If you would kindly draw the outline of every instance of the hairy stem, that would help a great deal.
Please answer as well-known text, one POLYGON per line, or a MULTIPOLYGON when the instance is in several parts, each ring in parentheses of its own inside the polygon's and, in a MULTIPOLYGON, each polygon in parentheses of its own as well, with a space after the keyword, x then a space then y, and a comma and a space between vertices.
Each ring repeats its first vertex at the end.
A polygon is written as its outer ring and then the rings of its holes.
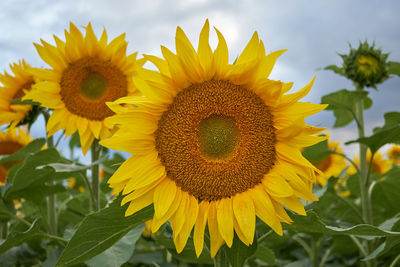
POLYGON ((92 207, 93 211, 97 211, 100 210, 100 193, 99 172, 99 165, 98 161, 100 154, 100 147, 99 143, 97 139, 96 138, 93 142, 91 149, 91 157, 92 165, 91 169, 92 175, 92 186, 93 200, 92 207))
MULTIPOLYGON (((371 203, 370 197, 368 193, 369 183, 368 175, 367 152, 367 146, 360 143, 360 157, 359 178, 361 198, 362 213, 365 222, 373 226, 373 219, 371 203)), ((356 113, 358 120, 358 137, 360 138, 365 137, 364 122, 364 113, 363 115, 364 107, 364 100, 362 99, 356 103, 356 113)), ((371 241, 367 241, 367 254, 371 253, 373 250, 373 245, 371 241)), ((376 266, 375 261, 372 260, 366 263, 369 266, 376 266)), ((364 89, 357 85, 356 90, 362 91, 364 89)))
POLYGON ((228 267, 230 266, 229 261, 226 255, 224 250, 222 249, 220 249, 218 253, 216 255, 214 259, 214 266, 217 267, 228 267))
MULTIPOLYGON (((54 194, 47 197, 47 219, 49 227, 49 232, 53 235, 57 235, 57 230, 58 226, 56 208, 56 197, 54 194)), ((52 148, 54 147, 54 143, 53 136, 47 136, 47 146, 48 148, 52 148)), ((46 127, 50 116, 49 112, 44 110, 43 114, 45 118, 46 125, 46 127)), ((54 184, 54 180, 52 183, 54 184)))

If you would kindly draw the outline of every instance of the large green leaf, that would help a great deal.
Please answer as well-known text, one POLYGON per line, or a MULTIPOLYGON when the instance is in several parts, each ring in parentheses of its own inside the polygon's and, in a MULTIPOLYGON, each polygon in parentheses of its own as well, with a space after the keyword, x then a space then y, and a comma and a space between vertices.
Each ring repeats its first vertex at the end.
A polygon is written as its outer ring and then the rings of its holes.
POLYGON ((237 236, 236 234, 235 234, 232 246, 231 248, 225 247, 225 250, 232 267, 239 267, 244 266, 245 261, 255 253, 257 249, 257 240, 255 237, 253 244, 249 246, 245 245, 237 236))
POLYGON ((384 114, 385 123, 384 126, 374 128, 374 133, 377 133, 383 130, 392 128, 392 127, 400 125, 400 112, 388 112, 384 114))
POLYGON ((389 69, 389 74, 394 74, 398 76, 400 76, 400 63, 398 62, 389 61, 388 63, 389 69))
POLYGON ((264 243, 260 243, 262 244, 258 244, 257 250, 253 256, 254 257, 268 264, 268 266, 273 265, 275 264, 275 260, 276 260, 274 252, 264 243))
POLYGON ((124 215, 126 207, 120 207, 121 197, 111 202, 110 206, 95 213, 88 215, 81 223, 64 250, 56 266, 69 266, 86 261, 106 250, 128 233, 128 232, 151 218, 153 214, 153 208, 150 206, 130 216, 126 217, 124 215))
POLYGON ((3 164, 7 162, 12 162, 16 161, 23 160, 30 154, 38 152, 43 147, 45 143, 45 139, 36 139, 30 143, 26 146, 22 148, 18 151, 10 155, 4 156, 0 156, 0 164, 3 164))
POLYGON ((307 216, 295 215, 292 216, 294 223, 285 226, 285 228, 293 230, 298 232, 321 233, 336 235, 347 235, 368 236, 381 237, 396 236, 400 237, 400 232, 394 232, 385 230, 375 226, 365 224, 361 224, 346 228, 331 226, 326 225, 321 219, 314 211, 311 210, 307 212, 307 216))
POLYGON ((314 164, 314 165, 318 165, 322 160, 331 154, 331 152, 329 149, 327 140, 326 140, 309 147, 305 148, 302 153, 304 157, 314 164))
POLYGON ((399 125, 379 131, 372 135, 368 137, 358 138, 360 139, 350 141, 345 143, 346 144, 356 143, 356 142, 364 144, 369 147, 372 153, 374 153, 380 149, 380 148, 386 144, 393 143, 400 143, 400 123, 399 125))
POLYGON ((34 221, 30 228, 23 232, 17 232, 15 231, 10 233, 4 241, 0 245, 0 254, 4 253, 5 252, 11 248, 19 245, 27 241, 27 240, 34 239, 34 238, 46 236, 45 232, 40 231, 40 221, 39 219, 34 221))
POLYGON ((58 151, 54 148, 50 148, 28 156, 17 170, 9 175, 11 186, 6 191, 5 198, 12 199, 23 197, 28 198, 32 196, 42 197, 42 198, 49 194, 61 191, 60 187, 45 186, 45 183, 57 179, 67 178, 73 176, 80 175, 76 172, 56 172, 52 167, 38 167, 51 163, 65 163, 69 162, 61 157, 58 151), (37 194, 33 193, 41 188, 43 189, 42 194, 37 194))
POLYGON ((370 108, 372 104, 372 100, 368 96, 368 91, 351 91, 344 89, 321 97, 321 104, 329 104, 326 110, 333 110, 336 119, 334 127, 342 127, 348 124, 354 120, 355 116, 355 109, 356 103, 362 100, 364 101, 364 109, 370 108))
POLYGON ((98 267, 102 266, 113 267, 119 267, 124 263, 129 260, 132 255, 135 248, 136 241, 140 238, 144 228, 144 225, 142 225, 137 227, 130 231, 123 237, 112 246, 103 252, 89 260, 84 262, 91 267, 98 267))

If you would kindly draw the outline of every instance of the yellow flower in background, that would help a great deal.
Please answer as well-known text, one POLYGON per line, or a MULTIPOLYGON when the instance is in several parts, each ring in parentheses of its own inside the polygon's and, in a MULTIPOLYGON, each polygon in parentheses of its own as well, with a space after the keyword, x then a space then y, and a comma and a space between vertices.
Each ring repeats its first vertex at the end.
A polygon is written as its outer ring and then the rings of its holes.
POLYGON ((107 147, 132 153, 108 181, 115 193, 122 192, 124 196, 121 204, 129 203, 125 216, 130 215, 153 203, 155 212, 152 223, 152 232, 157 231, 168 219, 173 230, 173 238, 178 254, 182 251, 193 228, 194 243, 197 256, 201 254, 204 243, 204 232, 207 224, 210 234, 210 249, 212 258, 225 242, 231 248, 235 231, 243 243, 250 245, 254 240, 256 215, 272 228, 277 234, 282 235, 281 222, 292 223, 283 206, 299 214, 307 215, 299 198, 309 201, 318 200, 312 193, 312 184, 316 182, 314 172, 319 171, 301 155, 301 149, 327 139, 316 135, 323 130, 305 124, 304 118, 325 109, 326 105, 297 102, 311 90, 314 79, 302 89, 292 94, 286 94, 293 84, 267 79, 277 59, 285 50, 280 50, 266 55, 264 46, 256 32, 234 64, 229 64, 227 44, 221 33, 216 29, 219 41, 214 53, 209 44, 209 24, 207 20, 200 34, 199 46, 197 52, 179 26, 176 33, 176 55, 165 47, 161 47, 164 59, 153 56, 144 57, 156 65, 160 72, 141 69, 138 76, 134 77, 134 83, 145 97, 124 97, 108 106, 118 114, 106 120, 120 127, 110 139, 103 140, 101 144, 107 147), (129 103, 133 106, 119 106, 129 103))
POLYGON ((400 145, 395 145, 391 147, 388 152, 389 159, 393 162, 393 164, 399 165, 400 163, 400 145))
MULTIPOLYGON (((373 159, 371 168, 371 172, 377 174, 385 174, 390 168, 390 161, 384 158, 384 156, 378 152, 376 152, 373 159)), ((356 169, 351 165, 348 172, 349 175, 352 175, 356 173, 356 169)), ((371 152, 369 149, 367 152, 367 164, 370 165, 371 152)), ((357 158, 354 158, 354 162, 359 166, 360 162, 359 158, 355 157, 357 158)))
POLYGON ((154 239, 156 234, 152 233, 152 220, 149 220, 145 222, 145 227, 142 233, 142 236, 146 238, 149 238, 154 239))
POLYGON ((35 82, 34 77, 27 70, 31 67, 23 60, 18 63, 10 64, 10 68, 13 74, 12 76, 6 72, 4 74, 0 74, 0 82, 3 84, 0 87, 0 125, 7 124, 11 123, 11 126, 14 127, 23 122, 26 117, 31 109, 32 109, 32 105, 24 105, 16 104, 9 101, 14 100, 21 99, 25 95, 25 91, 29 91, 35 82))
MULTIPOLYGON (((18 151, 24 147, 32 141, 29 135, 19 128, 9 128, 6 132, 0 131, 0 157, 3 156, 10 155, 18 151)), ((6 184, 6 180, 8 171, 16 162, 7 162, 0 165, 0 186, 6 184)))
POLYGON ((72 177, 68 178, 67 188, 72 189, 74 189, 80 192, 83 192, 84 191, 84 187, 82 185, 78 185, 77 182, 76 178, 75 177, 72 177))
MULTIPOLYGON (((335 154, 331 154, 325 158, 317 164, 314 165, 323 173, 318 173, 316 176, 318 184, 322 186, 324 186, 329 178, 332 176, 336 177, 345 169, 347 165, 344 158, 342 156, 335 154)), ((332 151, 335 151, 339 153, 343 153, 342 147, 341 149, 340 146, 340 142, 338 142, 328 141, 328 149, 332 151)), ((329 137, 329 133, 327 136, 329 137)))
POLYGON ((126 56, 127 44, 124 33, 107 44, 107 34, 104 30, 99 40, 95 37, 91 24, 87 24, 85 37, 75 25, 70 22, 70 31, 65 31, 65 42, 54 36, 56 47, 42 40, 42 45, 35 44, 36 49, 43 60, 53 68, 49 69, 35 69, 31 72, 41 80, 34 87, 23 99, 32 99, 53 110, 47 125, 47 129, 49 137, 61 129, 65 129, 67 137, 78 130, 83 153, 86 154, 94 139, 102 139, 110 136, 112 132, 111 126, 107 125, 104 120, 114 114, 106 105, 105 102, 112 101, 125 96, 131 95, 136 91, 131 78, 136 74, 137 63, 136 58, 137 53, 126 56))

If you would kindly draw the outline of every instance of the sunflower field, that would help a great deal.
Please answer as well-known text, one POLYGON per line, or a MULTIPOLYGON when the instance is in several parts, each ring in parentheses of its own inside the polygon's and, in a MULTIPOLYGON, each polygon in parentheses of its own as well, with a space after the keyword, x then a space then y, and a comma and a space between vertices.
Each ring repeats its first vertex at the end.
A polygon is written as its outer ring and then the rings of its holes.
POLYGON ((217 28, 211 29, 208 18, 201 29, 195 46, 180 27, 176 27, 175 50, 161 45, 161 57, 146 53, 128 53, 125 33, 110 39, 106 30, 96 35, 91 23, 80 28, 71 22, 63 35, 41 40, 33 45, 46 67, 32 66, 22 59, 0 75, 0 266, 94 266, 159 266, 165 267, 200 266, 237 267, 244 266, 311 267, 336 266, 400 266, 400 108, 384 114, 384 123, 367 136, 368 117, 363 115, 366 109, 375 109, 370 93, 383 83, 400 75, 400 63, 372 42, 364 41, 339 56, 342 64, 322 66, 324 72, 332 72, 350 81, 354 87, 323 95, 319 104, 301 101, 313 88, 315 77, 296 91, 290 81, 275 80, 269 75, 286 49, 267 53, 263 42, 255 32, 235 60, 230 62, 229 43, 217 28), (335 120, 334 129, 352 124, 358 137, 341 143, 331 137, 329 129, 308 124, 307 118, 319 112, 328 112, 335 120), (45 138, 33 138, 30 132, 32 126, 39 124, 45 138), (343 149, 348 144, 357 144, 357 157, 347 154, 343 149), (217 46, 210 45, 210 34, 216 34, 217 46))

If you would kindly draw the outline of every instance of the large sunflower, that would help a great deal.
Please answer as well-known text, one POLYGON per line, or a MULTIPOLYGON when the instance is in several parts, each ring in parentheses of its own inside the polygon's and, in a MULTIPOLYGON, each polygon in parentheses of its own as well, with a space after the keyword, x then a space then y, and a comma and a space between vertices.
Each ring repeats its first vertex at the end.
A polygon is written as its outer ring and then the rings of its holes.
POLYGON ((25 91, 29 91, 35 82, 34 77, 27 70, 31 67, 23 60, 18 63, 10 64, 10 69, 14 75, 11 75, 6 72, 4 74, 0 74, 0 82, 4 85, 0 87, 0 125, 11 123, 11 126, 14 127, 19 124, 22 123, 28 114, 32 107, 31 105, 25 105, 15 104, 9 101, 12 100, 21 99, 25 95, 25 91))
MULTIPOLYGON (((29 135, 24 133, 24 131, 19 128, 9 128, 6 132, 0 131, 0 157, 12 154, 18 151, 32 141, 29 135)), ((0 186, 5 185, 8 172, 9 168, 10 168, 17 162, 9 162, 0 164, 0 186)))
POLYGON ((70 23, 70 31, 65 31, 65 42, 54 36, 56 46, 53 46, 42 40, 42 45, 35 44, 37 50, 42 59, 53 68, 51 69, 35 69, 31 72, 42 81, 37 83, 31 91, 23 99, 32 99, 53 110, 47 125, 48 136, 52 135, 60 129, 64 129, 67 137, 78 130, 83 153, 87 152, 94 139, 102 139, 111 135, 111 128, 103 121, 108 117, 114 114, 106 105, 106 101, 113 101, 121 97, 131 95, 136 91, 131 78, 135 75, 137 63, 136 58, 137 53, 126 56, 127 44, 124 33, 107 44, 107 34, 104 29, 99 41, 95 35, 90 22, 86 28, 86 33, 84 37, 74 24, 70 23))
POLYGON ((125 97, 109 105, 117 114, 107 120, 121 128, 110 138, 101 142, 105 147, 127 151, 133 154, 110 178, 109 183, 116 193, 121 192, 125 196, 121 204, 130 203, 126 211, 128 216, 153 203, 155 211, 152 223, 152 232, 157 231, 161 225, 169 220, 173 230, 173 239, 178 252, 182 251, 193 228, 196 253, 200 255, 204 242, 204 232, 207 224, 210 234, 210 248, 212 258, 224 243, 231 247, 235 232, 246 245, 252 244, 255 232, 256 215, 282 236, 281 222, 291 223, 290 219, 282 205, 298 214, 307 215, 299 198, 311 201, 317 200, 312 191, 316 168, 301 155, 302 147, 312 145, 326 138, 315 136, 321 129, 305 125, 304 118, 325 108, 325 105, 296 102, 308 93, 314 80, 296 93, 284 95, 293 84, 267 79, 276 60, 284 51, 279 51, 266 55, 263 44, 256 32, 234 64, 229 64, 227 44, 221 33, 216 29, 219 40, 216 50, 212 52, 209 43, 209 24, 207 20, 200 34, 199 48, 196 52, 181 28, 177 27, 176 40, 176 55, 166 48, 161 46, 164 59, 151 56, 144 56, 158 67, 159 72, 143 69, 133 81, 145 97, 125 97), (131 104, 131 107, 120 107, 119 104, 131 104))
MULTIPOLYGON (((316 175, 318 184, 322 185, 323 187, 331 176, 337 177, 345 169, 347 165, 344 158, 337 154, 331 153, 326 157, 319 162, 314 165, 323 172, 316 175)), ((342 149, 339 142, 328 141, 328 149, 335 152, 339 153, 343 153, 342 149)), ((329 137, 329 133, 327 136, 329 137)))

